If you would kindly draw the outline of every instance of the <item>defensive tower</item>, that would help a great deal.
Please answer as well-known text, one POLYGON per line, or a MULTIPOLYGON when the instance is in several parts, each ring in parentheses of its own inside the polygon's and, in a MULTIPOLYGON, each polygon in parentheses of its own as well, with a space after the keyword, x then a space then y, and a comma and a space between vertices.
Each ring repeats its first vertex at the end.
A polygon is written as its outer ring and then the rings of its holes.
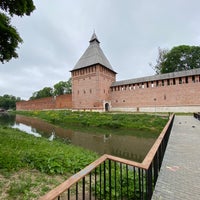
POLYGON ((113 69, 110 63, 104 54, 100 46, 100 43, 95 33, 94 32, 89 42, 89 46, 81 57, 78 61, 75 66, 71 72, 72 82, 72 95, 73 109, 82 110, 109 110, 110 106, 110 87, 112 83, 116 81, 116 73, 113 69))

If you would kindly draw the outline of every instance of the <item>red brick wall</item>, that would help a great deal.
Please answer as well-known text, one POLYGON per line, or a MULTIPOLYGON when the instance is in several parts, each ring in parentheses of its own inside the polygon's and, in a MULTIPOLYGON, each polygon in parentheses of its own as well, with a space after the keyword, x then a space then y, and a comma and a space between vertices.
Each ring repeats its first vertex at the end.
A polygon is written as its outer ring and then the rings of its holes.
POLYGON ((109 92, 111 84, 111 83, 115 81, 115 73, 108 69, 100 65, 95 65, 86 68, 77 70, 72 72, 72 96, 73 108, 76 109, 103 109, 103 101, 108 100, 109 100, 109 92))
POLYGON ((67 109, 71 109, 72 107, 72 96, 71 94, 67 94, 65 95, 57 96, 56 98, 52 97, 50 97, 38 99, 26 101, 17 102, 16 105, 16 109, 19 110, 37 110, 54 109, 62 109, 66 108, 67 109))
POLYGON ((56 109, 80 109, 103 110, 104 106, 103 103, 107 102, 111 103, 111 108, 129 108, 152 107, 158 106, 162 107, 179 106, 200 106, 200 75, 186 77, 179 79, 180 78, 165 80, 161 80, 157 81, 140 83, 110 87, 113 81, 115 83, 115 73, 99 65, 93 66, 78 70, 72 72, 72 94, 62 95, 55 98, 51 97, 27 101, 18 102, 16 106, 17 110, 33 110, 56 109))
POLYGON ((179 78, 176 78, 176 85, 173 84, 173 79, 170 79, 170 85, 167 84, 167 80, 164 80, 164 86, 162 81, 158 81, 158 86, 156 86, 156 80, 154 83, 154 87, 152 87, 151 83, 152 82, 148 83, 148 89, 147 87, 147 83, 124 86, 116 86, 111 89, 111 102, 113 108, 120 108, 143 107, 149 107, 158 106, 183 106, 200 105, 200 87, 199 76, 196 76, 196 82, 192 82, 192 77, 188 77, 188 83, 183 82, 179 85, 179 78))
POLYGON ((33 100, 17 102, 16 105, 16 109, 19 110, 39 110, 50 109, 54 109, 55 107, 55 101, 53 97, 49 97, 45 98, 37 99, 33 100))
POLYGON ((55 106, 56 109, 62 109, 66 108, 71 109, 72 107, 72 94, 64 94, 66 95, 61 95, 56 97, 55 106))

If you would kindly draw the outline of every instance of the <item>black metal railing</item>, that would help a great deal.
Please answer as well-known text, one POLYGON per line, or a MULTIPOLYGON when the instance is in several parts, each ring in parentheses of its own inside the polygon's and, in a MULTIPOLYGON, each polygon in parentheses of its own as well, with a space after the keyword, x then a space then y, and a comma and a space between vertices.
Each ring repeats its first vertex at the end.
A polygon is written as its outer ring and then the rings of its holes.
POLYGON ((40 199, 42 200, 60 199, 75 200, 108 200, 114 199, 129 200, 127 199, 136 200, 150 200, 154 189, 161 166, 164 154, 174 119, 174 114, 170 119, 158 138, 149 152, 142 163, 138 163, 136 162, 105 154, 82 170, 71 177, 63 183, 56 188, 52 190, 40 199))
POLYGON ((193 115, 196 119, 200 120, 200 112, 196 113, 193 114, 193 115))
POLYGON ((174 116, 173 114, 171 119, 166 126, 149 152, 142 163, 142 164, 146 165, 147 175, 147 185, 148 183, 147 189, 148 187, 147 192, 148 192, 147 199, 151 199, 151 195, 152 197, 154 187, 155 187, 158 176, 162 163, 165 152, 169 138, 173 124, 174 119, 175 115, 174 116))

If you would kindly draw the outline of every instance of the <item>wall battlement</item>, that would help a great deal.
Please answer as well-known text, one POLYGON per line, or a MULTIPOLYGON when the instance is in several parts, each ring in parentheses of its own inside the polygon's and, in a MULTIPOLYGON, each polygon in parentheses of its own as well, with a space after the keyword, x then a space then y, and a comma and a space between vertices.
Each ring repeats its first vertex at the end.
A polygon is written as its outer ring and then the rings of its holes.
POLYGON ((89 46, 71 71, 72 83, 72 94, 59 96, 55 98, 51 97, 29 101, 18 102, 16 106, 17 110, 33 110, 56 109, 88 110, 101 111, 112 111, 155 112, 200 112, 200 68, 190 70, 144 77, 120 81, 116 81, 116 74, 108 60, 100 47, 99 41, 94 33, 91 38, 89 46))

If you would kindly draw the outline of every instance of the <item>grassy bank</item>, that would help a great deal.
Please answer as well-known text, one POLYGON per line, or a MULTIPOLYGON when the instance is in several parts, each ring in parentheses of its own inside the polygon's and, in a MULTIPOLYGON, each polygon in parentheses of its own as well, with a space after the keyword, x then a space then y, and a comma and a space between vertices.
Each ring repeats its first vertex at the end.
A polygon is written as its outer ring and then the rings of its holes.
MULTIPOLYGON (((29 135, 18 130, 0 126, 0 199, 37 199, 51 189, 65 180, 75 172, 78 171, 96 159, 98 155, 81 148, 55 140, 51 142, 44 138, 39 138, 29 135)), ((66 127, 74 129, 92 130, 93 132, 97 129, 102 131, 115 130, 115 133, 135 134, 137 132, 145 133, 145 136, 150 135, 155 137, 160 133, 167 121, 167 117, 161 117, 152 115, 142 114, 101 113, 83 112, 57 111, 35 111, 31 112, 17 112, 17 113, 34 117, 40 118, 46 121, 62 127, 66 127)))
POLYGON ((44 138, 37 138, 17 130, 3 127, 0 127, 0 199, 36 199, 69 177, 75 172, 83 168, 97 158, 96 154, 68 144, 65 144, 59 141, 53 141, 51 142, 44 138))
POLYGON ((48 122, 64 127, 69 127, 73 129, 81 129, 79 128, 90 130, 88 129, 95 130, 95 129, 99 131, 103 130, 103 132, 111 130, 115 130, 116 134, 119 133, 121 134, 125 129, 126 133, 130 133, 134 134, 134 132, 144 132, 156 135, 157 136, 161 131, 165 125, 168 119, 167 117, 162 117, 153 115, 145 114, 128 114, 116 113, 118 114, 110 113, 86 112, 82 112, 60 111, 34 111, 24 112, 21 111, 16 113, 40 118, 48 122))

